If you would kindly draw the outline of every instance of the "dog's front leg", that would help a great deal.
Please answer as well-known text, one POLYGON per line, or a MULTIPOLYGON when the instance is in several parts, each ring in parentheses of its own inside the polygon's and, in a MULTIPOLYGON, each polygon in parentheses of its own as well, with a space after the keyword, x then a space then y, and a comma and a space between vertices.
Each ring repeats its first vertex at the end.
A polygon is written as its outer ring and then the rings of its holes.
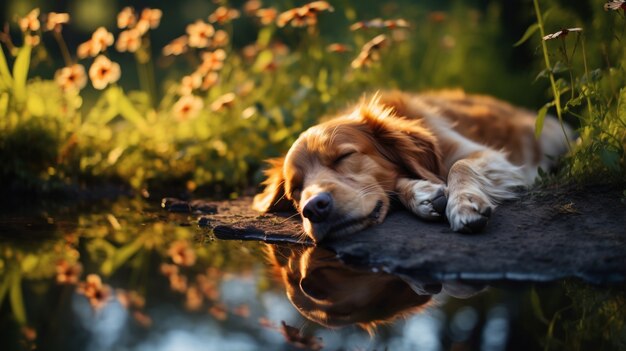
POLYGON ((492 150, 482 150, 473 153, 454 163, 450 169, 447 180, 448 188, 448 199, 446 214, 451 227, 455 231, 470 233, 478 232, 484 228, 493 210, 499 202, 516 197, 516 190, 520 187, 526 186, 523 175, 520 168, 510 163, 502 153, 492 150))
POLYGON ((446 206, 446 189, 445 184, 436 183, 426 180, 421 180, 402 178, 396 183, 396 189, 399 198, 404 206, 420 218, 428 220, 438 220, 444 218, 446 206))

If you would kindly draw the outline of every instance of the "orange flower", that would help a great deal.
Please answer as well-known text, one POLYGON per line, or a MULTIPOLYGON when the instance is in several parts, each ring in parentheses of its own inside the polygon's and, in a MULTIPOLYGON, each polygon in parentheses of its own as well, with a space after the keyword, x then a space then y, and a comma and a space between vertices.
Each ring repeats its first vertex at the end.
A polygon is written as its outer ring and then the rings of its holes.
POLYGON ((211 105, 211 110, 216 112, 222 110, 223 108, 227 108, 232 106, 236 97, 234 93, 227 93, 217 98, 211 105))
POLYGON ((90 56, 92 57, 96 56, 99 52, 99 48, 98 48, 94 45, 92 40, 91 39, 79 45, 77 49, 77 54, 78 58, 83 59, 90 56))
POLYGON ((41 25, 39 19, 38 19, 40 12, 39 8, 36 8, 31 11, 24 17, 18 19, 18 24, 22 32, 26 33, 28 31, 35 31, 39 30, 41 25))
POLYGON ((202 81, 202 83, 200 87, 201 90, 205 91, 211 88, 216 85, 219 80, 219 75, 215 72, 209 72, 209 73, 205 75, 202 81))
POLYGON ((165 56, 173 55, 176 56, 181 54, 187 51, 188 47, 187 45, 188 41, 187 36, 183 35, 183 36, 177 38, 172 41, 164 47, 162 51, 165 56))
POLYGON ((61 13, 51 12, 47 14, 46 24, 45 24, 44 30, 49 31, 55 30, 60 32, 62 24, 66 24, 70 21, 70 17, 68 13, 61 13))
POLYGON ((203 300, 203 296, 197 286, 191 286, 186 290, 186 295, 185 308, 190 311, 195 311, 199 310, 202 306, 203 300))
POLYGON ((352 51, 352 49, 351 47, 344 44, 336 43, 332 43, 334 44, 330 44, 327 48, 327 51, 330 52, 339 53, 343 53, 352 51))
POLYGON ((248 61, 253 61, 256 57, 260 50, 258 46, 255 42, 254 44, 249 44, 242 48, 242 56, 248 61))
POLYGON ((64 260, 62 260, 57 263, 56 268, 57 275, 56 278, 57 283, 62 284, 77 284, 79 280, 80 276, 82 272, 82 265, 78 262, 71 264, 64 260))
POLYGON ((195 23, 188 25, 186 29, 188 36, 188 44, 190 47, 203 48, 207 47, 209 45, 211 37, 214 35, 215 31, 212 25, 206 23, 198 19, 195 23))
POLYGON ((171 276, 179 273, 179 269, 178 266, 171 264, 166 263, 162 263, 160 267, 160 269, 161 273, 167 277, 169 277, 171 276))
POLYGON ((118 39, 116 43, 116 49, 120 52, 136 52, 140 48, 141 44, 141 33, 136 29, 129 29, 123 31, 119 33, 118 39))
POLYGON ((87 78, 84 66, 79 64, 74 64, 74 65, 62 68, 56 71, 55 75, 55 79, 56 83, 60 86, 62 90, 68 92, 68 91, 77 92, 84 88, 87 82, 87 78))
POLYGON ((136 322, 141 326, 146 328, 151 326, 152 324, 152 319, 148 315, 141 311, 133 311, 132 315, 136 322))
POLYGON ((172 290, 177 292, 184 293, 187 289, 187 278, 184 276, 178 274, 174 274, 169 277, 170 287, 172 290))
POLYGON ((238 10, 234 9, 230 9, 224 6, 219 6, 208 18, 209 22, 213 23, 217 22, 221 24, 227 23, 233 19, 238 18, 240 15, 238 10))
POLYGON ((226 53, 223 49, 219 49, 212 52, 203 52, 201 56, 202 56, 202 62, 198 68, 197 71, 204 75, 211 71, 219 71, 223 66, 223 62, 226 57, 226 53))
POLYGON ((100 90, 104 89, 108 85, 114 83, 120 78, 121 74, 121 70, 119 64, 116 63, 109 60, 106 56, 100 55, 94 61, 89 70, 89 76, 91 80, 92 84, 94 88, 100 90))
MULTIPOLYGON (((184 95, 174 104, 173 109, 174 117, 180 121, 184 121, 195 118, 204 106, 202 99, 193 95, 184 95)), ((181 265, 192 265, 196 261, 195 253, 185 244, 175 244, 177 245, 172 245, 168 251, 174 262, 181 265)))
POLYGON ((243 304, 238 306, 232 310, 233 314, 237 315, 243 318, 248 318, 250 315, 250 309, 248 305, 243 304))
POLYGON ((181 83, 179 90, 180 95, 188 95, 192 93, 192 91, 200 87, 202 83, 202 75, 198 73, 195 73, 190 75, 185 76, 182 78, 181 83))
POLYGON ((214 282, 210 280, 207 276, 200 274, 196 276, 196 281, 200 290, 207 299, 211 301, 215 301, 219 299, 220 295, 220 291, 214 282))
POLYGON ((248 0, 244 5, 243 7, 244 13, 250 16, 254 16, 256 12, 257 11, 261 8, 262 4, 263 3, 259 0, 248 0))
POLYGON ((216 304, 209 308, 209 312, 212 316, 218 320, 223 321, 227 319, 227 311, 224 305, 222 304, 216 304))
POLYGON ((377 18, 367 21, 361 21, 354 24, 350 26, 350 30, 354 31, 362 29, 376 28, 377 29, 386 28, 390 29, 403 28, 408 28, 409 26, 408 22, 404 19, 388 20, 383 20, 379 18, 377 18))
POLYGON ((127 291, 120 289, 116 289, 116 296, 118 301, 123 307, 127 308, 140 309, 144 308, 145 304, 145 298, 141 295, 135 291, 127 291))
POLYGON ((303 6, 309 9, 309 11, 315 12, 326 11, 334 12, 334 9, 327 1, 315 1, 303 6))
POLYGON ((123 29, 132 27, 136 22, 137 20, 134 9, 130 7, 124 7, 121 12, 117 15, 117 24, 118 28, 123 29))
POLYGON ((178 265, 185 266, 191 266, 195 263, 196 259, 195 253, 186 240, 180 240, 173 242, 168 250, 168 253, 174 263, 178 265))
POLYGON ((92 40, 94 44, 99 47, 101 51, 103 51, 114 43, 114 39, 113 34, 109 32, 103 27, 99 27, 92 35, 92 40))
POLYGON ((260 9, 256 11, 256 17, 258 17, 262 25, 268 25, 272 23, 276 18, 278 14, 276 9, 272 8, 269 8, 265 9, 260 9))
POLYGON ((39 45, 41 41, 41 39, 39 35, 36 35, 26 34, 24 38, 24 43, 32 47, 39 45))
POLYGON ((107 302, 111 299, 112 295, 110 286, 103 284, 100 277, 95 274, 89 274, 86 279, 85 283, 80 283, 77 288, 77 292, 87 297, 90 303, 95 310, 98 310, 105 306, 107 302))
POLYGON ((223 47, 227 45, 229 41, 229 36, 227 32, 223 30, 217 30, 214 35, 213 40, 213 44, 212 42, 213 47, 223 47))
POLYGON ((310 12, 306 7, 299 7, 284 12, 280 14, 276 20, 278 27, 283 27, 290 22, 293 27, 303 27, 308 25, 312 26, 317 23, 317 18, 314 12, 310 12))
POLYGON ((154 29, 158 27, 160 23, 162 16, 162 11, 159 9, 154 9, 146 8, 143 9, 139 20, 136 26, 137 30, 139 30, 143 36, 149 29, 154 29))
POLYGON ((379 51, 387 42, 387 37, 382 34, 377 36, 365 44, 361 50, 358 56, 352 61, 351 66, 354 68, 358 68, 371 65, 374 61, 378 61, 380 59, 380 55, 379 51))

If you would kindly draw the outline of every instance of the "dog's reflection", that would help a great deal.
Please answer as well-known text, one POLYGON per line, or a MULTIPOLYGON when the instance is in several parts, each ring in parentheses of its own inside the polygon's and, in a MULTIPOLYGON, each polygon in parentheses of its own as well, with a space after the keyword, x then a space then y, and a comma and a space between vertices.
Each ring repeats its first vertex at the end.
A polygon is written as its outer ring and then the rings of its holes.
POLYGON ((432 295, 444 291, 453 296, 460 297, 469 297, 484 289, 484 286, 471 286, 455 283, 425 282, 385 273, 351 267, 341 262, 333 252, 317 247, 298 247, 267 245, 267 252, 276 278, 283 283, 288 298, 301 314, 308 319, 327 327, 339 327, 356 324, 371 332, 376 325, 390 322, 398 318, 418 312, 432 303, 432 295))

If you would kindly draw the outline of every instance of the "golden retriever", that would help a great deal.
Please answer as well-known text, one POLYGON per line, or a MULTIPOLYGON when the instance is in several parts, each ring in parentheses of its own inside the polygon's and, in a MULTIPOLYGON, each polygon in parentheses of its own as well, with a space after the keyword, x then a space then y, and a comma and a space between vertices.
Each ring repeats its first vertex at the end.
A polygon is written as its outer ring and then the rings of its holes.
POLYGON ((471 95, 458 90, 415 94, 392 92, 374 95, 334 118, 314 126, 302 133, 283 158, 272 160, 263 192, 254 198, 253 207, 262 212, 294 209, 301 214, 305 234, 317 243, 330 235, 352 233, 383 221, 390 208, 391 199, 396 198, 417 216, 426 220, 447 219, 453 231, 472 233, 482 231, 498 203, 515 197, 518 189, 532 184, 540 167, 545 170, 553 167, 555 158, 567 151, 571 129, 550 116, 546 117, 542 133, 537 140, 534 135, 535 113, 487 96, 471 95))

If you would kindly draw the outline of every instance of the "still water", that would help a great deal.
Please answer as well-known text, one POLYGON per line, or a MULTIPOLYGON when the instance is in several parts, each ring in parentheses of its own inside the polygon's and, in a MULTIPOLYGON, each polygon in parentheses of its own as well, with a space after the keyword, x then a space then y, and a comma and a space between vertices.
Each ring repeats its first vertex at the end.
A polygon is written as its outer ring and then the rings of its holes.
POLYGON ((118 200, 97 205, 53 203, 23 208, 3 208, 0 219, 0 350, 299 350, 626 350, 626 293, 623 285, 591 286, 576 280, 557 281, 550 283, 516 282, 421 282, 339 262, 333 253, 320 248, 218 240, 208 230, 198 227, 194 216, 171 214, 144 200, 118 200))

